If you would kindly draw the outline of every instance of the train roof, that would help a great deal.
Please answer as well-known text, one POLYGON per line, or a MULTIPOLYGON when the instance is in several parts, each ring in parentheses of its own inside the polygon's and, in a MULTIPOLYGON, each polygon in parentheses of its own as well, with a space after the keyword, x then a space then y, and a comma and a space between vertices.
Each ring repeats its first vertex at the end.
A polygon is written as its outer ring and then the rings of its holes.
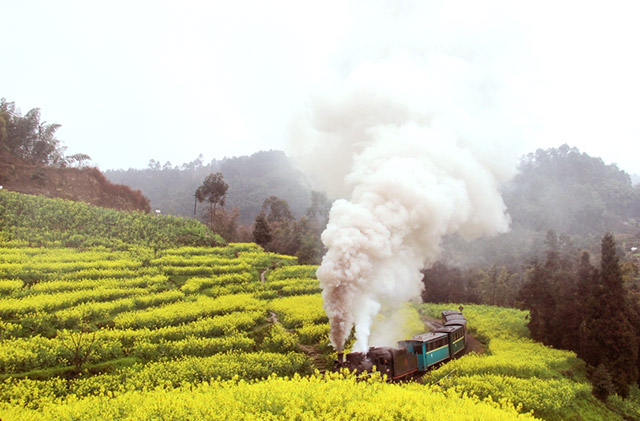
POLYGON ((433 341, 447 336, 447 334, 442 332, 428 332, 413 337, 412 339, 405 340, 400 342, 420 342, 420 343, 433 341))
POLYGON ((459 325, 454 325, 450 326, 444 326, 437 329, 434 331, 436 332, 451 333, 455 331, 460 329, 462 327, 459 325))
POLYGON ((444 326, 454 326, 458 325, 461 326, 466 326, 466 319, 453 319, 451 320, 447 320, 444 324, 444 326))
POLYGON ((446 317, 447 316, 456 314, 457 315, 461 315, 461 312, 457 310, 445 310, 441 312, 442 316, 446 317))

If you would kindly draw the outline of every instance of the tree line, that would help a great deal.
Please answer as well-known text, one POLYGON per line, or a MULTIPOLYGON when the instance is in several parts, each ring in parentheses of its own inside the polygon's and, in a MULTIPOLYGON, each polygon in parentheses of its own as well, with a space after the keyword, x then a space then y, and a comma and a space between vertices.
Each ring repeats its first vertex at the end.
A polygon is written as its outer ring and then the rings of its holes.
POLYGON ((546 235, 544 252, 539 256, 522 263, 522 272, 513 271, 503 266, 492 266, 487 269, 472 269, 464 270, 440 262, 424 271, 423 301, 428 302, 449 302, 476 303, 527 309, 529 313, 527 324, 532 338, 552 347, 571 350, 587 363, 594 394, 602 399, 613 393, 626 397, 632 384, 640 381, 638 370, 640 347, 640 291, 637 280, 638 268, 632 261, 619 258, 625 254, 616 244, 613 234, 607 233, 601 238, 600 267, 593 266, 591 253, 575 247, 566 236, 559 236, 551 229, 546 235))
POLYGON ((620 262, 614 236, 610 232, 601 239, 600 267, 593 267, 589 252, 583 251, 578 257, 573 253, 562 252, 555 235, 550 231, 544 261, 535 260, 531 263, 526 281, 521 288, 518 298, 521 306, 529 310, 530 316, 528 325, 532 338, 554 347, 572 350, 587 363, 595 395, 602 399, 613 393, 625 397, 629 395, 630 385, 639 381, 638 363, 640 328, 640 297, 630 286, 634 285, 631 278, 625 283, 624 269, 620 262))

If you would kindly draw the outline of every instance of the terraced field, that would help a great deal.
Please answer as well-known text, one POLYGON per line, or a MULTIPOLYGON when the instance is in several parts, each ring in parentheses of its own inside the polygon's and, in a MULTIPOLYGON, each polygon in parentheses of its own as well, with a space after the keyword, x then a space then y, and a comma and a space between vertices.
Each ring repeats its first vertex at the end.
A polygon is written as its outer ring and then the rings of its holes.
MULTIPOLYGON (((327 322, 323 312, 314 267, 297 266, 295 258, 265 252, 254 244, 234 244, 227 247, 200 248, 188 247, 163 250, 151 258, 149 253, 95 249, 0 247, 0 335, 0 368, 4 378, 48 378, 54 375, 76 376, 83 371, 108 375, 114 367, 140 370, 147 363, 186 360, 234 355, 253 354, 250 358, 264 357, 265 347, 271 352, 280 352, 292 361, 276 371, 285 374, 309 371, 312 364, 293 346, 279 347, 278 336, 288 335, 295 346, 299 341, 296 330, 273 328, 267 320, 270 311, 289 321, 294 321, 305 343, 313 345, 326 342, 327 322), (267 274, 262 282, 260 275, 263 271, 267 274)), ((227 377, 223 372, 210 372, 210 378, 227 377)), ((173 377, 172 382, 180 383, 182 379, 173 377)), ((249 378, 258 376, 247 372, 249 378)))

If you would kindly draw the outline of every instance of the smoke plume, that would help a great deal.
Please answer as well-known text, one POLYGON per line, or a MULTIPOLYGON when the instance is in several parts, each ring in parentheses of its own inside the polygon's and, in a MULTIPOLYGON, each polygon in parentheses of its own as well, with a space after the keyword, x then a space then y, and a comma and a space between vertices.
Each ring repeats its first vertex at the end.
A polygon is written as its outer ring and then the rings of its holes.
MULTIPOLYGON (((329 223, 321 238, 328 250, 317 272, 323 290, 324 306, 331 324, 330 339, 336 349, 341 351, 354 326, 356 341, 353 351, 366 351, 370 344, 396 340, 372 337, 376 316, 383 312, 387 321, 407 302, 419 299, 423 287, 421 269, 434 263, 438 256, 443 235, 457 233, 468 239, 507 231, 509 224, 499 186, 513 174, 515 161, 509 142, 512 132, 502 108, 500 92, 484 61, 474 60, 468 49, 451 47, 420 49, 408 43, 409 48, 396 48, 396 44, 382 41, 371 55, 361 48, 357 59, 344 61, 339 75, 313 98, 309 112, 298 124, 296 133, 297 151, 307 157, 302 164, 323 188, 338 199, 332 206, 329 223)), ((396 41, 404 29, 399 21, 394 25, 396 41)), ((380 332, 390 333, 387 325, 380 332)))

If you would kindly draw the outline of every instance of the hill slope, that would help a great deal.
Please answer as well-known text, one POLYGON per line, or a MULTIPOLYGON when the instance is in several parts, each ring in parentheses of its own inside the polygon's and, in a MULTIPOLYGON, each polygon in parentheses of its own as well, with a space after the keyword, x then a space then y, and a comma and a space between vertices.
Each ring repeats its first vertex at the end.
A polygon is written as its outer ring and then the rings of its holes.
POLYGON ((34 165, 15 162, 11 163, 0 161, 0 184, 4 189, 21 193, 86 202, 93 205, 128 211, 138 210, 149 213, 150 208, 148 199, 139 191, 135 191, 124 185, 117 185, 109 182, 97 168, 75 168, 34 165))
POLYGON ((198 246, 224 244, 224 240, 201 223, 193 219, 170 216, 158 216, 136 212, 127 212, 93 206, 85 203, 59 199, 52 199, 0 190, 0 240, 11 241, 17 244, 37 246, 60 246, 75 247, 102 246, 119 249, 124 249, 135 245, 151 247, 156 249, 183 245, 198 246))

